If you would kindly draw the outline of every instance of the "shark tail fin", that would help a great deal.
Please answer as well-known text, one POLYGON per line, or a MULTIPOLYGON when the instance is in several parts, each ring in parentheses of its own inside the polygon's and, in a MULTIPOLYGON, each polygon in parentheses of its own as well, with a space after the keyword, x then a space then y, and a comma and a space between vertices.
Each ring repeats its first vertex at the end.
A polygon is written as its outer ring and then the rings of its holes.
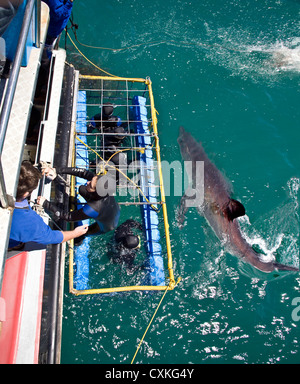
POLYGON ((296 267, 292 267, 292 266, 285 265, 275 262, 274 261, 273 265, 275 268, 276 269, 280 271, 292 271, 296 272, 300 270, 296 267))
POLYGON ((245 209, 243 205, 238 201, 233 199, 230 199, 230 200, 226 207, 223 211, 225 218, 226 216, 228 220, 232 221, 236 218, 245 215, 245 209))

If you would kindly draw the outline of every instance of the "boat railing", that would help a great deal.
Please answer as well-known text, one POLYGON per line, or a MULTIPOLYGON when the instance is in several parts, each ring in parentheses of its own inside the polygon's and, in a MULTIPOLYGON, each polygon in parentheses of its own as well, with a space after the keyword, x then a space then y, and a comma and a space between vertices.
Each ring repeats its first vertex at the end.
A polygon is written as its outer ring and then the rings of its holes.
MULTIPOLYGON (((28 0, 25 10, 22 27, 20 32, 19 39, 14 59, 3 102, 0 118, 0 153, 2 153, 5 138, 15 92, 23 56, 29 29, 34 9, 38 9, 37 13, 39 14, 40 7, 40 1, 34 0, 28 0), (36 8, 34 7, 35 3, 39 4, 36 8)), ((12 196, 8 196, 6 192, 5 181, 3 175, 1 157, 0 158, 0 196, 2 208, 14 208, 14 200, 12 196)), ((39 41, 38 31, 35 38, 39 41)), ((36 30, 40 31, 39 25, 36 30)), ((38 22, 40 21, 38 16, 38 22)))
MULTIPOLYGON (((5 93, 2 98, 2 106, 0 114, 0 200, 2 209, 13 209, 15 200, 14 196, 7 194, 6 182, 2 166, 2 154, 6 135, 10 117, 12 105, 13 103, 19 75, 29 30, 32 19, 35 11, 36 24, 35 33, 35 46, 39 48, 40 38, 40 29, 41 17, 40 19, 41 5, 40 0, 28 0, 26 6, 17 46, 14 58, 5 89, 5 93)), ((5 259, 4 255, 0 255, 0 294, 1 290, 5 259)), ((16 184, 18 180, 16 177, 16 184)))

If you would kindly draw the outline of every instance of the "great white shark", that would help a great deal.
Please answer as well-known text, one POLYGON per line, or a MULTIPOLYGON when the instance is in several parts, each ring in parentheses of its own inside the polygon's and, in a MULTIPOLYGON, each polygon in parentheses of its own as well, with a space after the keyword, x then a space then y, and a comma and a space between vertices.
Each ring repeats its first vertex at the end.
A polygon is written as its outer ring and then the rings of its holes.
POLYGON ((184 161, 191 162, 192 167, 189 167, 188 176, 190 184, 195 192, 194 197, 190 194, 182 196, 179 213, 179 223, 183 223, 185 213, 189 206, 193 206, 192 201, 195 197, 200 184, 199 182, 203 175, 197 174, 197 162, 204 162, 204 186, 202 179, 203 196, 202 200, 198 198, 199 203, 195 204, 200 214, 204 216, 216 235, 224 244, 229 253, 234 254, 260 271, 269 273, 276 270, 293 271, 298 271, 297 268, 280 264, 275 261, 263 262, 260 254, 256 252, 243 236, 238 222, 236 219, 241 216, 245 215, 245 207, 238 201, 231 198, 232 194, 231 187, 222 174, 217 168, 209 159, 200 143, 195 140, 190 133, 186 132, 181 126, 178 141, 182 157, 184 161))

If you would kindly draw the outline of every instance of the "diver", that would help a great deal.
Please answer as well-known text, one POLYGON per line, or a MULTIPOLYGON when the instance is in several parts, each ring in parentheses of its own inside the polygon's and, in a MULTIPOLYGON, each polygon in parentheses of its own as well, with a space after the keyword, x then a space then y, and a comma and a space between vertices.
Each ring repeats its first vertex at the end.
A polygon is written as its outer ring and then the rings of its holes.
POLYGON ((105 133, 107 128, 119 127, 122 125, 122 121, 120 117, 113 115, 114 107, 111 103, 104 103, 101 108, 101 112, 97 114, 92 117, 89 124, 87 128, 88 133, 90 133, 95 129, 96 129, 101 132, 101 128, 105 133))
POLYGON ((90 166, 96 168, 96 173, 99 174, 103 173, 103 171, 109 170, 110 173, 113 174, 117 185, 127 184, 127 176, 126 178, 128 168, 127 155, 125 152, 118 150, 116 146, 112 146, 99 153, 103 156, 103 160, 98 161, 90 162, 90 166))
POLYGON ((128 163, 127 162, 127 157, 125 152, 121 150, 120 150, 114 145, 109 146, 111 147, 105 148, 104 153, 104 160, 108 160, 112 162, 115 166, 120 166, 127 167, 128 163))
MULTIPOLYGON (((117 149, 122 143, 126 135, 125 129, 123 128, 121 119, 117 116, 113 116, 114 106, 110 103, 104 103, 101 109, 101 113, 95 115, 91 120, 87 128, 87 133, 92 133, 96 129, 103 134, 101 147, 99 153, 103 159, 99 162, 95 163, 97 172, 101 172, 102 168, 107 168, 104 163, 109 160, 112 164, 110 164, 119 169, 127 169, 127 155, 124 151, 117 149)), ((118 183, 121 175, 118 171, 115 175, 118 183)))
MULTIPOLYGON (((42 170, 45 176, 53 180, 59 174, 67 174, 76 176, 88 180, 87 185, 81 185, 79 188, 79 194, 86 200, 86 204, 80 209, 68 212, 65 212, 54 203, 48 201, 43 197, 39 196, 37 200, 38 204, 42 205, 45 210, 54 213, 55 219, 62 219, 71 222, 81 221, 87 219, 94 219, 96 222, 90 225, 86 234, 88 236, 102 234, 113 230, 117 227, 120 215, 120 209, 118 204, 113 195, 116 189, 116 180, 109 174, 101 176, 96 175, 92 172, 84 169, 70 167, 62 168, 53 168, 47 167, 42 170)), ((84 236, 78 240, 78 242, 84 238, 84 236)))
POLYGON ((87 132, 92 133, 94 129, 97 129, 100 133, 104 133, 103 142, 103 147, 115 146, 119 146, 125 138, 126 133, 124 128, 122 125, 122 121, 120 117, 113 115, 114 106, 110 103, 104 103, 102 107, 101 112, 92 117, 88 126, 87 127, 87 132))
POLYGON ((136 256, 137 252, 141 245, 140 240, 140 236, 135 235, 132 229, 135 228, 141 231, 143 230, 142 224, 132 219, 128 219, 118 227, 115 231, 114 238, 116 246, 113 247, 112 258, 112 262, 119 264, 124 264, 129 272, 133 272, 142 266, 135 266, 134 263, 136 256))
POLYGON ((126 135, 125 129, 121 126, 113 126, 115 127, 110 127, 106 128, 104 132, 105 134, 103 138, 103 146, 106 147, 116 146, 120 146, 124 139, 126 135))

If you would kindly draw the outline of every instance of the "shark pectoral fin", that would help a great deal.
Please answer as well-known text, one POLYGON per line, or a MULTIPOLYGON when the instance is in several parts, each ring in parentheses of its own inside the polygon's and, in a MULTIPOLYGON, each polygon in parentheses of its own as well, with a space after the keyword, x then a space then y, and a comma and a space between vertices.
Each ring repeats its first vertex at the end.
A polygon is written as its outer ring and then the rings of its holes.
POLYGON ((187 211, 186 202, 186 195, 184 195, 181 197, 179 209, 178 211, 177 220, 180 227, 182 227, 185 220, 185 215, 187 211))
POLYGON ((245 209, 243 205, 238 201, 231 198, 227 206, 223 209, 223 213, 226 218, 231 221, 232 221, 236 218, 245 215, 245 209))
POLYGON ((185 194, 181 197, 180 204, 178 212, 177 220, 180 227, 182 227, 183 224, 185 220, 185 215, 189 208, 189 205, 187 204, 186 203, 187 200, 192 200, 196 197, 190 195, 192 194, 191 191, 192 191, 189 187, 185 194))

